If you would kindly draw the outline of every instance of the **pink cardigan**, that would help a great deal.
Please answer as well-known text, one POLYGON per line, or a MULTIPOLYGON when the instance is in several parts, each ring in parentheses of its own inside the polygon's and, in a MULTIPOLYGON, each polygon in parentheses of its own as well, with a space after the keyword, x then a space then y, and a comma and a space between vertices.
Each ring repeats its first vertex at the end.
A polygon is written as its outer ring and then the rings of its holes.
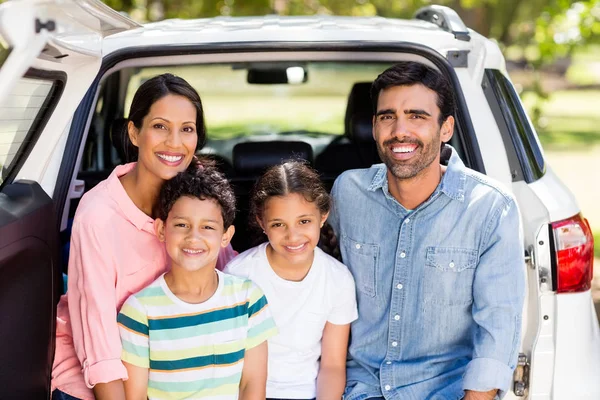
MULTIPOLYGON (((134 169, 135 163, 116 167, 109 177, 84 195, 77 209, 72 230, 70 249, 68 289, 67 294, 61 297, 57 312, 56 347, 52 376, 52 390, 57 388, 68 394, 84 400, 95 400, 91 388, 98 383, 104 383, 119 379, 127 380, 127 372, 121 361, 121 342, 116 321, 117 313, 126 299, 152 282, 165 271, 167 264, 165 248, 155 236, 152 219, 135 206, 120 183, 119 177, 134 169)), ((217 268, 222 269, 236 254, 230 246, 220 252, 217 268)))

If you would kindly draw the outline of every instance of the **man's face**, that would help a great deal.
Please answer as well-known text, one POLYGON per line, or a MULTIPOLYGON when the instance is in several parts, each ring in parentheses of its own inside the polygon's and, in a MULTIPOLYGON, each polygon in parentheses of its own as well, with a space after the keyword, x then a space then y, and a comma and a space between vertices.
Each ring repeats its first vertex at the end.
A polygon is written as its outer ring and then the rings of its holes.
POLYGON ((393 86, 380 91, 378 99, 377 111, 373 121, 373 134, 380 157, 394 177, 404 180, 413 178, 429 168, 438 168, 441 142, 447 142, 451 137, 453 132, 454 120, 452 116, 448 117, 440 127, 439 122, 440 110, 437 105, 437 93, 421 84, 417 84, 409 86, 393 86))

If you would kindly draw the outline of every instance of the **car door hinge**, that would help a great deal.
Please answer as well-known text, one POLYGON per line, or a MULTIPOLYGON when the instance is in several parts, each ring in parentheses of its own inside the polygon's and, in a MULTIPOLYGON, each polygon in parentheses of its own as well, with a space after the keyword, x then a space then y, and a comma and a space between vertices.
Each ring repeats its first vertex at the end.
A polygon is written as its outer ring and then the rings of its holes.
POLYGON ((526 355, 521 352, 518 357, 518 362, 514 374, 514 384, 513 389, 515 396, 520 397, 526 396, 528 390, 529 384, 529 378, 530 364, 528 359, 526 355))
POLYGON ((446 57, 450 64, 455 68, 468 68, 468 56, 469 50, 449 50, 446 57))
POLYGON ((35 29, 36 33, 40 33, 43 29, 45 29, 49 32, 53 32, 56 28, 56 24, 54 20, 49 20, 45 22, 43 22, 38 18, 36 18, 35 23, 35 29))

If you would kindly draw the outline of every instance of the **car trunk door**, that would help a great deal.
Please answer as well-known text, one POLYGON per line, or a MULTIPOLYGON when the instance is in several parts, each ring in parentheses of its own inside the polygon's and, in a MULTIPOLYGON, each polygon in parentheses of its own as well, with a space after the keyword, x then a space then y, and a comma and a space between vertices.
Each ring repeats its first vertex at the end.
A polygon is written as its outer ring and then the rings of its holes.
POLYGON ((21 0, 0 4, 0 313, 2 320, 0 327, 0 397, 19 398, 49 398, 51 373, 55 339, 56 305, 62 290, 62 273, 59 266, 59 228, 52 196, 66 137, 73 113, 98 72, 102 59, 102 41, 107 36, 139 27, 139 25, 96 0, 21 0))

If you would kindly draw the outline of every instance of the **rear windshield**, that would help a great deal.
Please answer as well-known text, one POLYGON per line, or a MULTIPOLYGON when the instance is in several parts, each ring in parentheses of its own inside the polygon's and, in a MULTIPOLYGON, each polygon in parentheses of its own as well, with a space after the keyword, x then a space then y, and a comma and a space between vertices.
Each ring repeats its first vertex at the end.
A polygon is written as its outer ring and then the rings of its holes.
POLYGON ((54 92, 55 80, 28 78, 21 78, 10 94, 6 98, 0 107, 0 186, 17 165, 19 160, 27 149, 29 144, 35 140, 39 126, 49 107, 49 100, 54 92))

